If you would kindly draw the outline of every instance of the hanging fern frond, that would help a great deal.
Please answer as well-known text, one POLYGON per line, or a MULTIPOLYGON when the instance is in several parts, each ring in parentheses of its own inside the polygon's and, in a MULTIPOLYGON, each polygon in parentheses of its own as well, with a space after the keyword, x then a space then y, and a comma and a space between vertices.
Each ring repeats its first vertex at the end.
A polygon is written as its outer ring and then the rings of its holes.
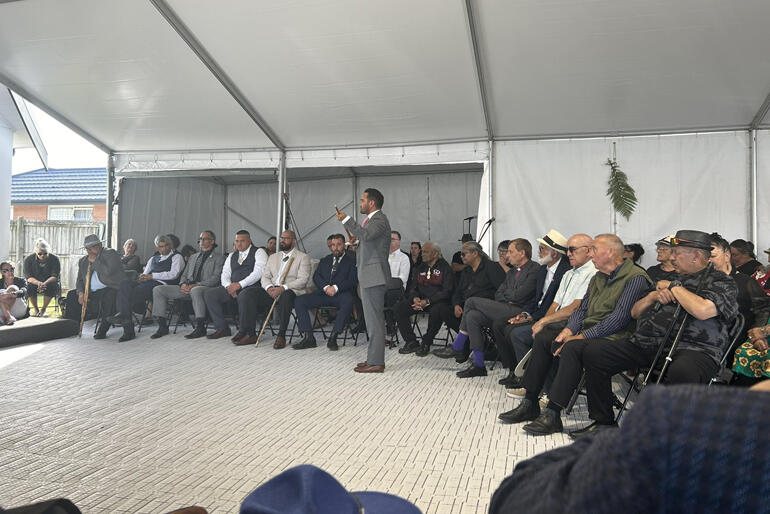
POLYGON ((614 210, 620 214, 627 220, 628 220, 634 211, 637 204, 637 199, 633 187, 629 184, 627 175, 623 172, 615 159, 607 159, 606 165, 610 167, 610 173, 608 183, 607 195, 610 199, 614 210))

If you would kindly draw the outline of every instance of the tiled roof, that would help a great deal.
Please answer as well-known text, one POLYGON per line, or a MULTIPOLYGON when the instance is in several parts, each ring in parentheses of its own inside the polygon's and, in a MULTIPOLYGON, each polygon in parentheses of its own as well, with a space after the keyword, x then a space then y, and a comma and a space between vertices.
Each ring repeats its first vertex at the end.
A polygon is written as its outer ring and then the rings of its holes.
POLYGON ((21 204, 58 203, 63 204, 76 203, 105 203, 107 194, 106 174, 106 168, 88 168, 86 169, 51 169, 47 172, 43 169, 36 170, 19 174, 12 176, 11 199, 11 204, 21 204))

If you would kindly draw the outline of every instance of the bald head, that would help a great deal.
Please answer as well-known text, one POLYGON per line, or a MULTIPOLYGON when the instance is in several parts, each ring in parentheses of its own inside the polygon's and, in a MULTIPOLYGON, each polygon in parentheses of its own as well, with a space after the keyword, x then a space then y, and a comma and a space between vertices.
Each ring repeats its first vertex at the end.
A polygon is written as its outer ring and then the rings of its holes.
POLYGON ((594 238, 592 246, 594 264, 599 271, 608 274, 621 265, 623 261, 624 245, 621 239, 617 236, 613 234, 600 234, 594 238))
POLYGON ((591 258, 591 248, 593 240, 589 235, 580 233, 581 234, 576 234, 569 238, 567 245, 568 250, 567 254, 571 267, 580 267, 587 263, 591 258))

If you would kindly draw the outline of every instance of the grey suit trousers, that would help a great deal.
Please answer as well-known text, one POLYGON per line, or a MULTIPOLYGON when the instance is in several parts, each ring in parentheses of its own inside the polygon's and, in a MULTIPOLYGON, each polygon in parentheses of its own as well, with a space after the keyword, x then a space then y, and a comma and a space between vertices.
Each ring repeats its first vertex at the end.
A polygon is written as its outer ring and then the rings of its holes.
POLYGON ((167 301, 185 298, 191 298, 196 319, 197 318, 206 318, 206 306, 204 298, 205 291, 211 288, 204 286, 196 286, 191 290, 189 295, 181 292, 180 286, 176 285, 161 285, 153 288, 153 306, 152 313, 154 317, 167 317, 167 301))
POLYGON ((366 362, 370 365, 379 365, 384 366, 385 342, 385 326, 384 303, 387 286, 383 285, 361 288, 361 294, 365 321, 369 338, 369 344, 366 362))
POLYGON ((470 348, 473 350, 484 350, 484 339, 481 329, 484 326, 492 328, 495 321, 505 318, 510 318, 522 312, 520 307, 515 306, 485 298, 471 297, 465 302, 464 309, 460 324, 460 330, 468 334, 470 341, 470 348))

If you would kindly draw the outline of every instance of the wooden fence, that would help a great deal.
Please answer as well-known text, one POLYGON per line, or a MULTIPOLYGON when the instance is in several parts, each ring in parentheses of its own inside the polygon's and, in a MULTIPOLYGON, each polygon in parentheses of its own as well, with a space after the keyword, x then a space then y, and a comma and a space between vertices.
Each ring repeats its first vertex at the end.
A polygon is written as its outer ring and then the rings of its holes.
POLYGON ((58 257, 61 263, 62 272, 61 280, 63 289, 74 288, 77 276, 77 262, 85 253, 83 242, 86 236, 90 234, 98 234, 103 240, 106 228, 104 222, 49 221, 27 220, 21 217, 16 220, 10 222, 10 260, 15 263, 17 276, 24 276, 23 263, 24 258, 33 252, 35 240, 41 238, 48 242, 52 253, 58 257))

